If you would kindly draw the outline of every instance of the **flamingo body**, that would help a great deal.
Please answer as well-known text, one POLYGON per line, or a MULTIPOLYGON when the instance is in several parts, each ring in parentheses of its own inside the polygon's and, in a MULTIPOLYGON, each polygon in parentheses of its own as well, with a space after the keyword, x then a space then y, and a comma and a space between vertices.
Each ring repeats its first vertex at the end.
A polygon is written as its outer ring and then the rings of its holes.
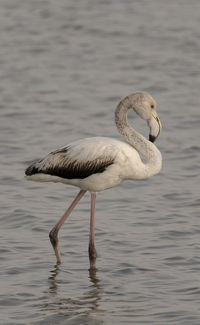
POLYGON ((84 190, 87 190, 91 192, 98 192, 118 185, 123 181, 127 179, 142 179, 145 177, 144 172, 145 167, 137 151, 127 143, 110 138, 102 137, 95 137, 91 138, 87 138, 72 142, 72 143, 49 154, 45 157, 35 162, 26 169, 26 178, 29 180, 44 182, 59 182, 76 186, 84 190))

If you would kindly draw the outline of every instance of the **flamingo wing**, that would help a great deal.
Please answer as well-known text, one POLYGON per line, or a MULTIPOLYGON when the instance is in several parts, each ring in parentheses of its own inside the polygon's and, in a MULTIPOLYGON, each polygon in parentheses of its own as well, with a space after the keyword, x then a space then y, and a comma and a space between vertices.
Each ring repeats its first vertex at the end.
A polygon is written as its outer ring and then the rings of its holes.
POLYGON ((114 163, 115 156, 111 150, 108 150, 109 146, 100 140, 98 141, 93 137, 91 141, 88 137, 88 139, 84 139, 85 141, 80 140, 73 143, 65 147, 52 152, 42 159, 38 160, 30 165, 25 172, 27 176, 29 176, 40 173, 45 174, 52 175, 67 179, 83 179, 93 174, 105 172, 106 168, 114 163))

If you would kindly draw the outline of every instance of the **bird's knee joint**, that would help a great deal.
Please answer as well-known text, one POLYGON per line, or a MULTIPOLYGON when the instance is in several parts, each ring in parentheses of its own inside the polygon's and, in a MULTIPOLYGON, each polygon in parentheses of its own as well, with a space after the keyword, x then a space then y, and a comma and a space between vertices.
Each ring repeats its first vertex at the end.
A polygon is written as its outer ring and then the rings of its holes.
POLYGON ((89 253, 89 259, 92 260, 96 260, 97 254, 96 255, 96 250, 94 245, 89 245, 88 251, 89 253))
POLYGON ((52 229, 49 234, 49 236, 52 246, 54 247, 58 245, 58 240, 57 231, 56 231, 53 229, 52 229))

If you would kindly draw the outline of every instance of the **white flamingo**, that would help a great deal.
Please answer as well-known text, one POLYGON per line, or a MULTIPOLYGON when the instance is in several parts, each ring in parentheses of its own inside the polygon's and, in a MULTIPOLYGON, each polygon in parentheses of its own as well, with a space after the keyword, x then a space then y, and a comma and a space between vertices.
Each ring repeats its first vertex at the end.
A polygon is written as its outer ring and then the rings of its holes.
POLYGON ((96 257, 96 252, 94 242, 94 217, 95 211, 96 193, 103 190, 111 188, 118 185, 125 180, 139 180, 146 179, 156 174, 160 171, 162 164, 162 157, 160 152, 153 143, 160 133, 161 129, 161 124, 156 111, 156 103, 152 97, 147 93, 143 92, 137 92, 124 98, 118 105, 115 112, 115 120, 119 133, 126 139, 127 143, 115 139, 104 137, 97 137, 81 139, 50 153, 45 157, 31 164, 26 170, 26 178, 29 180, 46 182, 50 181, 73 185, 79 187, 80 191, 65 213, 62 217, 49 233, 50 240, 54 249, 58 264, 61 263, 61 256, 58 244, 58 232, 61 227, 71 212, 79 201, 87 191, 91 191, 91 211, 90 220, 89 253, 90 263, 91 267, 95 265, 96 257), (143 136, 135 131, 129 124, 127 120, 127 113, 132 108, 142 119, 146 120, 150 130, 149 141, 143 136), (139 153, 147 160, 145 164, 141 159, 139 153))

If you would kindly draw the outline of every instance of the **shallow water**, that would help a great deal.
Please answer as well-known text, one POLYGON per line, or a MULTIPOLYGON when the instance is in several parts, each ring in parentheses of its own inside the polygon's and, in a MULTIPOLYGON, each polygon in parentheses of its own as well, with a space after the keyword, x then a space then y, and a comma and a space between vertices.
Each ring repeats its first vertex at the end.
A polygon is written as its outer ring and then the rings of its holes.
MULTIPOLYGON (((199 68, 200 37, 199 22, 200 4, 198 0, 153 1, 74 1, 70 0, 10 1, 2 0, 0 15, 1 32, 0 43, 1 102, 0 106, 1 154, 1 216, 0 220, 1 254, 1 281, 0 304, 1 323, 5 325, 42 324, 171 324, 192 325, 200 323, 200 284, 199 161, 199 91, 200 87, 199 68), (159 115, 163 125, 163 131, 156 144, 163 154, 163 168, 160 174, 144 182, 127 182, 116 188, 100 193, 97 199, 96 224, 97 272, 89 272, 87 249, 88 243, 90 196, 86 196, 76 208, 60 232, 60 243, 64 263, 55 267, 55 258, 47 234, 77 193, 77 189, 59 184, 44 184, 28 182, 23 178, 25 168, 29 162, 73 140, 87 136, 102 135, 118 137, 113 118, 114 110, 120 99, 136 90, 149 91, 157 101, 159 115)), ((130 122, 147 136, 148 130, 134 116, 130 116, 130 122)))

